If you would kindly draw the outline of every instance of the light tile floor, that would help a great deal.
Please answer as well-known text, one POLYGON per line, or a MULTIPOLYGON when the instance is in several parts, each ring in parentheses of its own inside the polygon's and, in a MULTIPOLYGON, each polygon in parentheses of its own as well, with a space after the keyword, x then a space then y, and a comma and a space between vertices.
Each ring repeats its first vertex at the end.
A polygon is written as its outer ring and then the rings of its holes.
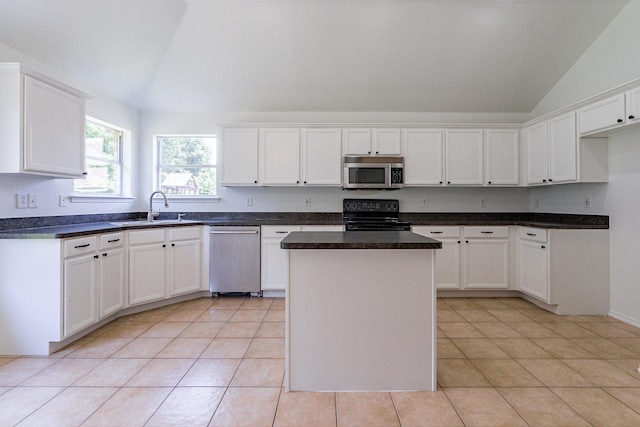
POLYGON ((443 298, 438 300, 438 392, 362 393, 285 393, 281 387, 284 379, 284 299, 202 298, 118 319, 50 357, 0 357, 0 426, 306 426, 635 426, 640 425, 640 330, 606 316, 556 316, 518 298, 443 298))

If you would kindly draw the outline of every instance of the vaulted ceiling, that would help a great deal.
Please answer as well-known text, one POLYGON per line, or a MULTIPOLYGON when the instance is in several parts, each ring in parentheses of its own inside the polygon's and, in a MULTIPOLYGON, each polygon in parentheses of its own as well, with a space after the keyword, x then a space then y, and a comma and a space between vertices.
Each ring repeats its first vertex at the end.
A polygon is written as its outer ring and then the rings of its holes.
POLYGON ((630 0, 0 0, 0 42, 59 70, 137 108, 148 111, 382 111, 413 112, 530 112, 630 0))

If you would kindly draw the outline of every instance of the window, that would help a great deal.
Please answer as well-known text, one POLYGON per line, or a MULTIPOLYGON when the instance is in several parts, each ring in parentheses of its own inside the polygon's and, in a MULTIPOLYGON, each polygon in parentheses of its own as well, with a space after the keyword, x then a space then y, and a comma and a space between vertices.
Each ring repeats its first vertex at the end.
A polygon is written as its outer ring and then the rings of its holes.
POLYGON ((156 180, 158 188, 168 195, 193 196, 215 196, 217 188, 216 163, 216 138, 212 135, 201 136, 189 135, 180 136, 157 136, 158 162, 156 180))
POLYGON ((85 158, 87 175, 85 179, 78 179, 74 181, 74 193, 79 194, 99 194, 122 195, 122 163, 123 131, 92 119, 87 118, 85 132, 85 158))

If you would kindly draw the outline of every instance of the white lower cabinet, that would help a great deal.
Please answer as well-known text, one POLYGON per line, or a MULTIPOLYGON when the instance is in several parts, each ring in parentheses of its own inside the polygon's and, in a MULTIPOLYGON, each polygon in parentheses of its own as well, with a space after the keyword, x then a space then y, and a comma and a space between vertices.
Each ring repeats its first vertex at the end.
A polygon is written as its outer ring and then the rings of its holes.
POLYGON ((338 225, 334 226, 330 225, 312 225, 298 226, 293 225, 289 226, 261 226, 261 290, 269 292, 273 291, 280 292, 284 292, 288 284, 289 276, 289 269, 288 254, 286 250, 280 248, 280 243, 290 232, 297 231, 343 231, 343 226, 338 225))
POLYGON ((435 239, 442 243, 442 248, 435 250, 435 277, 434 281, 437 289, 459 289, 461 286, 461 251, 462 247, 461 242, 461 232, 460 227, 454 226, 437 227, 425 226, 415 226, 411 228, 414 233, 435 239))
POLYGON ((201 227, 188 227, 147 229, 129 232, 129 305, 135 305, 163 299, 167 297, 201 290, 201 227))
POLYGON ((509 289, 509 236, 508 227, 473 227, 463 227, 462 272, 462 289, 509 289))
POLYGON ((98 236, 99 244, 99 253, 98 284, 99 317, 100 319, 110 316, 125 307, 126 301, 125 289, 127 284, 126 273, 126 254, 124 238, 124 232, 118 232, 98 236))
POLYGON ((98 270, 99 256, 96 236, 66 240, 64 243, 63 280, 63 337, 68 337, 98 321, 97 289, 98 285, 98 270))
POLYGON ((550 303, 549 278, 549 251, 546 230, 521 227, 519 231, 519 241, 518 246, 519 268, 518 282, 520 291, 526 293, 547 303, 550 303))
POLYGON ((288 281, 288 256, 287 251, 280 248, 280 243, 290 232, 302 230, 300 226, 261 226, 261 291, 285 291, 288 281))

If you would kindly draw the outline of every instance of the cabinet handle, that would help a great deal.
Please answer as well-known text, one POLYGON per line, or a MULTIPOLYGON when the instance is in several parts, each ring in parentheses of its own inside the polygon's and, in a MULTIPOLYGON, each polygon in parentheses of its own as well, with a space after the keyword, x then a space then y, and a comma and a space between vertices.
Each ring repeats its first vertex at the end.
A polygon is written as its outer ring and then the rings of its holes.
POLYGON ((545 179, 542 180, 543 184, 544 183, 548 181, 545 179))
POLYGON ((635 116, 634 115, 630 115, 629 114, 628 119, 631 120, 635 119, 635 116))
POLYGON ((83 176, 87 176, 88 175, 88 171, 87 173, 86 171, 82 173, 83 176))
POLYGON ((94 255, 93 257, 94 259, 98 259, 100 257, 98 255, 94 255))
POLYGON ((432 231, 429 233, 434 234, 441 234, 444 232, 440 231, 432 231))
POLYGON ((544 249, 546 248, 545 245, 541 245, 541 248, 544 249))
POLYGON ((481 231, 481 234, 492 234, 495 232, 491 231, 481 231))
POLYGON ((114 239, 106 241, 109 243, 112 243, 120 241, 119 237, 118 239, 114 239))
POLYGON ((87 244, 77 245, 73 247, 75 248, 83 248, 88 247, 91 245, 88 243, 87 244))
POLYGON ((617 123, 622 123, 623 121, 623 119, 617 119, 617 123))
POLYGON ((550 179, 547 181, 551 182, 554 180, 550 179))
POLYGON ((105 257, 109 255, 107 253, 103 253, 102 256, 105 257))
POLYGON ((526 234, 529 236, 535 236, 538 234, 532 233, 527 232, 526 234))
POLYGON ((277 231, 274 233, 279 234, 286 234, 289 232, 285 231, 277 231))

